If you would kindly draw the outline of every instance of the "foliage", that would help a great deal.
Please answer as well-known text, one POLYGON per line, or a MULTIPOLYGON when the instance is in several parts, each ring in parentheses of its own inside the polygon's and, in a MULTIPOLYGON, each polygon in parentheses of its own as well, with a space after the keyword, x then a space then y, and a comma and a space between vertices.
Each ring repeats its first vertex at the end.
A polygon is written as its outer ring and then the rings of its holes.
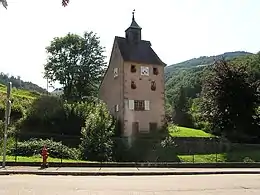
MULTIPOLYGON (((188 123, 182 123, 183 126, 197 128, 209 132, 218 133, 213 131, 212 132, 212 123, 205 117, 204 112, 205 110, 202 109, 204 103, 204 99, 202 99, 202 88, 204 83, 207 82, 206 77, 212 73, 212 65, 215 60, 222 58, 226 60, 234 66, 239 67, 243 67, 246 71, 249 76, 248 83, 252 84, 256 82, 254 81, 260 80, 260 52, 257 54, 252 54, 245 52, 229 52, 224 54, 216 56, 206 57, 202 57, 185 61, 185 62, 166 67, 165 70, 165 84, 166 106, 166 112, 168 120, 171 119, 171 112, 175 113, 176 112, 174 108, 178 107, 178 103, 185 102, 179 100, 186 100, 188 109, 185 110, 186 116, 190 115, 192 120, 192 126, 188 123), (206 66, 200 66, 204 64, 206 66)), ((259 113, 252 117, 259 118, 259 113)), ((259 103, 258 105, 258 110, 260 110, 259 103)), ((247 135, 251 136, 250 133, 247 135)), ((243 123, 243 119, 241 122, 243 123)))
MULTIPOLYGON (((7 0, 1 0, 0 2, 2 2, 3 8, 4 6, 7 10, 8 5, 7 0)), ((62 0, 62 6, 66 7, 69 3, 71 1, 69 0, 62 0)))
POLYGON ((71 101, 80 101, 85 97, 92 96, 96 96, 97 94, 98 87, 103 76, 105 69, 105 61, 104 63, 105 56, 103 55, 104 49, 100 44, 99 37, 91 31, 92 32, 85 32, 83 37, 75 34, 68 34, 64 37, 56 37, 46 49, 48 54, 47 62, 44 66, 45 78, 48 78, 50 83, 59 82, 64 88, 64 99, 71 101))
POLYGON ((95 106, 95 108, 86 120, 85 125, 86 126, 82 128, 82 135, 80 147, 81 154, 83 159, 86 159, 92 161, 111 161, 112 159, 113 145, 112 135, 113 136, 115 132, 115 128, 113 118, 109 113, 104 103, 101 102, 95 106))
POLYGON ((22 142, 18 142, 17 145, 17 150, 15 147, 11 148, 8 154, 10 155, 27 156, 33 156, 41 153, 41 150, 44 145, 47 147, 49 154, 50 157, 58 158, 73 159, 78 159, 79 155, 79 154, 78 150, 74 148, 70 148, 64 145, 60 142, 56 142, 52 140, 48 139, 45 140, 41 139, 30 139, 30 140, 22 142))
POLYGON ((85 120, 94 107, 92 103, 85 102, 71 103, 67 103, 56 97, 52 96, 42 96, 35 100, 32 104, 29 110, 26 118, 20 124, 19 128, 23 132, 37 133, 54 134, 75 135, 79 136, 82 128, 85 124, 85 120))
POLYGON ((221 60, 216 62, 212 69, 212 71, 205 80, 203 87, 203 114, 206 120, 208 120, 212 125, 212 132, 219 135, 223 135, 229 138, 241 138, 246 135, 253 136, 259 136, 259 117, 256 112, 260 101, 259 96, 259 92, 257 92, 258 85, 252 80, 252 75, 247 72, 243 66, 236 66, 223 60, 221 60))
POLYGON ((171 65, 166 67, 165 71, 166 75, 170 75, 171 73, 176 72, 176 70, 192 68, 200 66, 203 66, 213 64, 215 61, 220 59, 229 60, 239 57, 244 56, 248 56, 252 54, 252 53, 247 52, 243 51, 237 51, 233 52, 226 52, 226 53, 215 56, 202 56, 198 58, 194 58, 186 61, 171 65))
POLYGON ((173 106, 174 110, 173 118, 172 119, 173 123, 174 123, 181 126, 185 126, 192 127, 192 124, 191 117, 188 111, 189 109, 188 100, 184 90, 181 86, 179 95, 173 106))
POLYGON ((204 119, 203 114, 202 108, 203 104, 202 98, 200 97, 191 100, 191 105, 189 109, 189 112, 191 116, 192 120, 192 121, 194 128, 198 129, 202 129, 203 131, 210 132, 211 128, 211 124, 207 121, 204 119))
MULTIPOLYGON (((15 88, 12 92, 11 99, 12 104, 11 111, 11 121, 12 123, 15 122, 25 116, 27 112, 27 108, 30 107, 30 106, 32 102, 37 96, 29 95, 31 93, 27 91, 28 95, 27 93, 26 96, 24 90, 15 90, 15 88)), ((0 120, 4 120, 5 111, 6 107, 6 88, 5 91, 2 90, 3 88, 0 84, 0 120)))
POLYGON ((1 91, 3 86, 7 86, 9 82, 13 82, 12 83, 13 88, 21 89, 25 92, 30 93, 35 93, 36 95, 44 93, 47 93, 47 91, 41 87, 31 82, 27 82, 22 80, 20 76, 16 77, 12 76, 7 75, 9 74, 0 73, 0 91, 1 91))
POLYGON ((163 140, 161 141, 161 145, 163 148, 172 147, 176 146, 176 145, 172 136, 168 136, 163 140))

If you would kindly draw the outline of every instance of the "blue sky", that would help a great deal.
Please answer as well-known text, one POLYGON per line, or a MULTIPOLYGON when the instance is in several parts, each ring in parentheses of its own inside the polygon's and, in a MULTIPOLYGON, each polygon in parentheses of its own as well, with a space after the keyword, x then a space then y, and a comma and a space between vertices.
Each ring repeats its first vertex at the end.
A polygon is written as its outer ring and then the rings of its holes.
POLYGON ((61 0, 8 0, 9 5, 7 11, 0 5, 0 19, 1 23, 0 32, 0 72, 8 73, 15 76, 20 75, 23 80, 31 81, 43 87, 46 87, 46 81, 42 78, 43 74, 43 65, 46 61, 46 57, 45 48, 54 37, 66 35, 68 32, 75 33, 82 35, 84 31, 95 31, 101 39, 101 43, 106 49, 106 55, 109 59, 114 37, 115 36, 124 36, 124 32, 131 22, 131 13, 133 9, 136 9, 135 17, 138 24, 143 28, 142 33, 142 38, 151 41, 153 48, 164 62, 168 64, 176 63, 196 57, 221 54, 225 52, 242 50, 255 53, 260 51, 259 39, 260 31, 259 20, 260 22, 260 1, 256 0, 163 0, 159 1, 151 0, 108 0, 71 0, 70 4, 65 8, 61 6, 61 0))

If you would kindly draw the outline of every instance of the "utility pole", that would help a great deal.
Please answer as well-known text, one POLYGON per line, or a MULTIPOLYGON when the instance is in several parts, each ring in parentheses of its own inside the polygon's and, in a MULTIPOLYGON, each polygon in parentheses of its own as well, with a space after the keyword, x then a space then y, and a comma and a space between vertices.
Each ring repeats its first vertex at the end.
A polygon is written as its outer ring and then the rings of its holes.
POLYGON ((48 76, 47 79, 47 96, 49 94, 48 89, 49 89, 49 85, 48 76))
POLYGON ((2 167, 5 168, 6 158, 6 153, 7 137, 7 132, 8 126, 10 123, 11 106, 11 102, 10 100, 12 84, 13 83, 9 82, 7 88, 7 98, 6 102, 5 119, 5 127, 4 132, 3 149, 3 158, 2 167))

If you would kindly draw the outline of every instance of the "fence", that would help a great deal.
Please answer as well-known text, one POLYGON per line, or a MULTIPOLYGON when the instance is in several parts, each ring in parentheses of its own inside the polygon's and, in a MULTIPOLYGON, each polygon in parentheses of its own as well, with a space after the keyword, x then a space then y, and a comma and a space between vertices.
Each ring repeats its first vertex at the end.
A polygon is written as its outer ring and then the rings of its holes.
MULTIPOLYGON (((141 162, 157 162, 200 163, 231 162, 260 162, 260 144, 252 144, 232 143, 214 138, 174 138, 170 141, 148 137, 136 138, 129 138, 115 137, 113 140, 113 161, 122 162, 122 161, 141 162)), ((48 147, 50 155, 49 162, 87 162, 80 159, 79 145, 81 141, 79 136, 62 135, 52 134, 40 134, 24 133, 22 134, 13 134, 8 137, 7 161, 24 162, 41 162, 40 151, 44 144, 48 147)), ((94 161, 91 158, 90 161, 94 161)))

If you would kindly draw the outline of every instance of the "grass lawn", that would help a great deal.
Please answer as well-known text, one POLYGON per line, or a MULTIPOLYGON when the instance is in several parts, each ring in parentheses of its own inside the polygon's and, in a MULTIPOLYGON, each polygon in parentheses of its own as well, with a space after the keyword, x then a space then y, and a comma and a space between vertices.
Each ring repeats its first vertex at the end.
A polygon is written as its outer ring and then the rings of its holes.
MULTIPOLYGON (((40 155, 38 157, 38 155, 36 156, 27 157, 23 156, 17 156, 17 162, 42 162, 42 159, 40 155)), ((48 162, 61 162, 61 159, 60 158, 56 158, 48 157, 48 162)), ((89 162, 87 161, 74 160, 68 159, 62 159, 62 162, 89 162)), ((6 161, 11 162, 15 162, 15 156, 7 156, 6 161)), ((3 157, 1 155, 0 160, 1 162, 3 158, 3 157)))
POLYGON ((225 155, 225 154, 207 154, 203 155, 178 155, 178 156, 182 163, 183 162, 188 162, 203 163, 207 163, 222 162, 226 162, 225 155))
POLYGON ((178 127, 170 126, 169 129, 170 135, 174 137, 214 137, 214 135, 204 132, 205 131, 190 128, 182 127, 178 127))
POLYGON ((260 162, 260 151, 257 149, 245 150, 241 149, 243 150, 239 150, 231 151, 226 153, 212 154, 206 154, 186 155, 178 155, 178 157, 181 161, 182 162, 188 162, 205 163, 224 162, 260 162))

